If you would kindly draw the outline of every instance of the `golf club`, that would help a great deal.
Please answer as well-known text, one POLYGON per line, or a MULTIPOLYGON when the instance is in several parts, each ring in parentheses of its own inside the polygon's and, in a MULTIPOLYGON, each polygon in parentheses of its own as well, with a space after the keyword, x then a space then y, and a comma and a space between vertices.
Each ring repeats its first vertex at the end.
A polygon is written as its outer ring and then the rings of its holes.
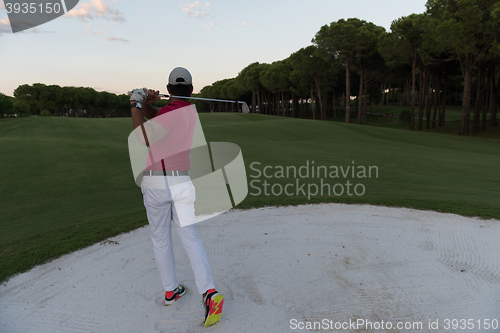
POLYGON ((242 113, 246 114, 247 112, 248 114, 250 110, 246 102, 240 101, 227 100, 213 99, 205 98, 195 97, 177 96, 165 94, 160 94, 157 96, 169 98, 171 97, 174 98, 189 99, 198 100, 209 101, 218 102, 235 103, 242 104, 242 113))

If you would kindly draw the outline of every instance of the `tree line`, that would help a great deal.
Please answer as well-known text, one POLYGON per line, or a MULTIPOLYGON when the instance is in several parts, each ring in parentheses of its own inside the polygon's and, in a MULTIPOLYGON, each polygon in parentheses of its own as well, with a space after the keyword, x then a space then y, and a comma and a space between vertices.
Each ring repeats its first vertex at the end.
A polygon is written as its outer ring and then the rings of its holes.
MULTIPOLYGON (((58 116, 81 117, 98 118, 131 117, 131 109, 128 95, 124 94, 119 95, 111 93, 105 91, 99 92, 92 88, 88 87, 61 87, 57 85, 46 85, 42 83, 35 83, 32 85, 24 84, 17 87, 14 91, 14 98, 0 93, 0 118, 4 118, 4 114, 12 116, 15 114, 20 117, 37 116, 58 116)), ((168 104, 168 100, 159 100, 152 104, 156 107, 162 107, 168 104)), ((201 109, 203 109, 204 103, 197 101, 192 102, 199 104, 201 109)))
POLYGON ((3 113, 10 114, 15 113, 21 116, 39 115, 44 111, 56 116, 87 117, 123 117, 130 116, 129 96, 124 94, 118 95, 104 91, 99 92, 89 87, 61 87, 57 85, 47 85, 40 83, 35 83, 32 85, 24 84, 17 87, 14 91, 14 98, 0 94, 0 112, 3 118, 3 113))
MULTIPOLYGON (((467 135, 484 130, 489 126, 497 126, 497 114, 500 79, 499 72, 500 40, 500 0, 428 0, 425 13, 407 15, 393 21, 389 31, 372 23, 356 18, 342 19, 321 27, 312 40, 312 45, 300 49, 285 59, 268 64, 255 62, 247 66, 234 78, 217 81, 201 90, 202 97, 249 101, 252 111, 266 114, 317 119, 323 120, 335 118, 360 124, 367 118, 367 104, 393 104, 409 106, 411 114, 409 128, 420 130, 444 126, 447 104, 461 105, 459 135, 467 135)), ((233 106, 222 103, 208 103, 200 106, 211 111, 230 111, 233 106)))

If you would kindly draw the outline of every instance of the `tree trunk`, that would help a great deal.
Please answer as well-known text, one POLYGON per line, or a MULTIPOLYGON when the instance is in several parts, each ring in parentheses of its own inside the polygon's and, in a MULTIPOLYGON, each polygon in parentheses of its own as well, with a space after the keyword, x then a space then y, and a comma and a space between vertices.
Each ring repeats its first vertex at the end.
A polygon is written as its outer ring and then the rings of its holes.
POLYGON ((484 71, 484 67, 483 62, 480 62, 478 67, 478 78, 477 83, 476 98, 474 112, 472 130, 472 134, 477 134, 480 130, 480 116, 482 107, 483 97, 483 91, 484 71))
POLYGON ((403 89, 401 103, 402 106, 407 106, 407 92, 408 88, 407 85, 408 81, 406 80, 403 85, 403 89))
POLYGON ((439 126, 444 126, 445 119, 446 113, 446 74, 444 77, 443 100, 443 101, 441 104, 441 110, 439 113, 439 126))
POLYGON ((422 131, 423 129, 423 115, 425 99, 424 87, 425 85, 425 69, 421 69, 423 68, 421 66, 420 75, 420 79, 419 100, 419 116, 418 127, 418 131, 422 131))
POLYGON ((415 112, 414 113, 415 107, 415 96, 416 76, 416 62, 417 58, 416 45, 413 45, 412 66, 412 79, 411 100, 411 113, 410 128, 413 132, 414 128, 414 124, 415 112))
POLYGON ((367 114, 367 110, 368 92, 368 84, 365 79, 364 87, 363 100, 362 98, 363 104, 363 108, 362 112, 363 114, 362 121, 366 121, 367 114))
POLYGON ((333 111, 334 117, 336 120, 338 116, 337 115, 337 98, 335 98, 335 93, 334 95, 334 100, 332 101, 333 105, 333 111))
POLYGON ((432 108, 431 99, 432 99, 430 85, 431 87, 430 81, 431 83, 430 67, 427 66, 426 77, 425 85, 426 83, 425 91, 426 121, 426 130, 430 129, 431 113, 432 108))
POLYGON ((355 99, 355 112, 358 112, 360 110, 359 105, 360 105, 359 102, 359 97, 355 99))
POLYGON ((311 84, 310 90, 311 98, 311 105, 313 117, 313 120, 317 119, 315 117, 314 97, 313 85, 311 84))
POLYGON ((461 120, 460 122, 459 135, 469 135, 470 112, 471 96, 472 79, 473 57, 470 53, 465 56, 465 66, 464 85, 462 105, 461 120))
POLYGON ((328 118, 331 114, 331 108, 330 104, 332 101, 331 97, 330 99, 331 94, 327 93, 325 94, 324 95, 324 111, 325 109, 324 116, 324 120, 327 120, 328 118))
POLYGON ((486 130, 487 126, 487 113, 489 108, 489 104, 491 88, 490 89, 492 80, 491 76, 492 68, 494 72, 494 69, 489 66, 486 71, 486 78, 487 82, 485 87, 484 89, 482 101, 482 116, 480 128, 482 131, 486 130))
POLYGON ((276 94, 276 100, 277 114, 279 117, 281 113, 281 116, 284 116, 284 114, 282 106, 282 98, 280 97, 281 93, 279 90, 276 94))
POLYGON ((346 123, 350 123, 350 57, 345 60, 346 72, 346 96, 345 117, 345 121, 346 123))
POLYGON ((270 101, 271 99, 270 106, 271 107, 270 111, 272 115, 276 115, 275 109, 276 103, 276 98, 274 93, 270 93, 270 101))
POLYGON ((264 112, 265 114, 269 114, 268 106, 269 106, 268 92, 267 91, 263 91, 262 94, 263 104, 264 112))
POLYGON ((279 116, 280 109, 279 108, 279 99, 276 93, 273 93, 273 115, 279 116))
POLYGON ((406 87, 405 102, 405 106, 411 106, 411 75, 406 82, 406 87))
POLYGON ((289 112, 288 111, 288 106, 287 97, 285 93, 283 91, 281 94, 281 99, 283 114, 284 117, 287 117, 289 112))
POLYGON ((362 64, 360 67, 360 81, 358 97, 359 103, 357 103, 358 105, 358 116, 357 123, 360 124, 362 123, 362 105, 363 107, 362 98, 364 90, 363 88, 364 80, 364 67, 362 64))
POLYGON ((385 96, 386 102, 385 100, 385 105, 389 105, 390 100, 390 96, 392 89, 392 87, 390 83, 389 85, 386 90, 387 90, 387 93, 385 94, 386 98, 385 96))
POLYGON ((436 121, 437 113, 439 109, 441 94, 441 71, 439 71, 439 73, 435 81, 434 87, 435 91, 433 101, 433 105, 434 109, 432 119, 432 123, 431 128, 436 128, 436 121))
POLYGON ((323 102, 321 94, 321 80, 319 76, 315 74, 314 78, 316 87, 318 94, 319 103, 320 107, 320 119, 323 120, 324 120, 324 109, 323 102))
POLYGON ((282 97, 280 97, 281 93, 282 92, 277 92, 276 94, 277 100, 276 98, 277 115, 280 116, 284 116, 284 110, 282 106, 282 97))
POLYGON ((285 117, 287 115, 285 103, 285 95, 283 91, 281 93, 281 100, 282 112, 282 116, 285 117))
POLYGON ((303 119, 303 109, 304 105, 303 100, 303 96, 301 95, 299 99, 299 106, 300 118, 303 119))
POLYGON ((267 107, 268 113, 266 114, 273 115, 273 108, 274 102, 273 98, 274 98, 273 94, 269 91, 267 93, 267 102, 268 100, 267 107))
POLYGON ((258 113, 262 113, 262 108, 261 97, 261 93, 260 88, 257 88, 257 104, 258 108, 257 107, 256 111, 258 110, 258 113))
POLYGON ((494 77, 494 71, 493 74, 493 78, 492 83, 490 87, 490 101, 489 105, 490 113, 490 126, 497 126, 497 119, 496 121, 497 113, 497 103, 498 93, 496 83, 494 77))
POLYGON ((252 91, 252 96, 251 107, 251 111, 252 113, 256 113, 256 95, 255 91, 252 91))
POLYGON ((273 96, 274 96, 274 100, 275 104, 274 105, 274 109, 273 114, 279 116, 280 110, 279 97, 278 93, 274 93, 273 96))
POLYGON ((380 103, 381 106, 384 106, 385 96, 385 84, 383 83, 381 83, 381 91, 382 95, 380 103))
POLYGON ((287 117, 291 117, 292 112, 291 107, 291 102, 290 102, 292 98, 291 95, 291 93, 287 93, 285 94, 286 102, 286 111, 287 117))

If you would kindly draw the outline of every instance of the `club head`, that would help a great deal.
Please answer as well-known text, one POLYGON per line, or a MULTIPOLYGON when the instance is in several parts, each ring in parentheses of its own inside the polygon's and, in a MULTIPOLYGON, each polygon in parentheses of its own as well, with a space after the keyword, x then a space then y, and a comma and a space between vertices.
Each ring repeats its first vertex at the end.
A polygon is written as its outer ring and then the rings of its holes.
POLYGON ((245 103, 243 104, 242 105, 242 113, 246 114, 250 112, 249 106, 245 103))

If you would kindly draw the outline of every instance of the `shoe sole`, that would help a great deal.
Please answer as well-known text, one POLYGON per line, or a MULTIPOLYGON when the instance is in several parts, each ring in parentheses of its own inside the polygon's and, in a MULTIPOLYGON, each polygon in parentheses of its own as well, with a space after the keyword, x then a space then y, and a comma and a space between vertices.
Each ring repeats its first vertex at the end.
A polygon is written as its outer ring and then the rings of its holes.
MULTIPOLYGON (((165 306, 168 306, 172 304, 176 301, 177 301, 178 297, 177 299, 175 299, 171 301, 169 301, 165 300, 165 306)), ((187 288, 185 288, 183 293, 179 294, 179 298, 183 296, 184 296, 187 291, 187 288)))
POLYGON ((212 299, 213 305, 216 309, 212 314, 208 316, 205 322, 204 327, 208 327, 213 325, 220 321, 224 300, 222 295, 218 294, 212 299))

